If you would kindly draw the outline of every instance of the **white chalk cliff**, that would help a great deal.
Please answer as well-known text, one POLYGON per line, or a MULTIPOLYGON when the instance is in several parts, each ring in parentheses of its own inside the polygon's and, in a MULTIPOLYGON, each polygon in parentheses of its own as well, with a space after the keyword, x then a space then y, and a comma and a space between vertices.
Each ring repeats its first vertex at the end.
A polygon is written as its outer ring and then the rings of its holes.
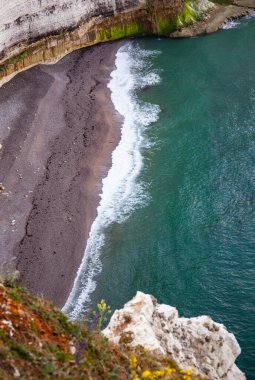
POLYGON ((0 82, 3 77, 7 80, 18 72, 40 63, 46 63, 55 61, 74 50, 101 42, 110 41, 126 37, 157 34, 169 36, 171 32, 180 27, 191 24, 205 15, 214 4, 208 0, 72 0, 0 0, 0 82))
POLYGON ((146 0, 130 0, 128 1, 114 0, 33 0, 0 0, 0 52, 25 41, 56 32, 78 25, 81 21, 85 21, 98 16, 109 16, 127 9, 135 9, 146 5, 146 0))
POLYGON ((241 352, 239 345, 234 335, 228 332, 223 325, 215 322, 209 316, 202 316, 194 318, 183 318, 179 317, 178 312, 174 307, 162 304, 157 304, 156 298, 137 291, 137 295, 120 310, 115 311, 108 326, 103 332, 108 339, 117 344, 123 342, 133 347, 139 345, 151 351, 171 356, 180 368, 185 369, 195 366, 197 373, 215 380, 244 380, 245 376, 236 365, 235 361, 241 352))
MULTIPOLYGON (((185 3, 185 0, 163 0, 159 1, 155 0, 151 1, 143 0, 25 0, 0 0, 0 59, 7 56, 9 51, 12 51, 14 47, 18 48, 18 45, 23 44, 28 45, 36 39, 55 34, 77 27, 82 23, 84 24, 94 18, 107 18, 128 12, 134 12, 138 10, 143 10, 148 11, 150 4, 155 3, 158 10, 161 8, 165 9, 169 8, 176 12, 181 9, 185 3)), ((202 11, 206 11, 211 3, 207 0, 200 0, 194 3, 198 16, 202 11)))
MULTIPOLYGON (((126 37, 131 37, 145 35, 160 35, 176 37, 180 37, 201 34, 215 31, 233 14, 235 18, 249 12, 249 8, 255 8, 255 0, 230 0, 239 6, 230 7, 223 18, 218 21, 218 11, 213 17, 217 18, 213 22, 210 17, 212 11, 215 7, 216 0, 73 0, 0 0, 0 82, 4 77, 6 82, 16 73, 40 63, 46 63, 55 61, 74 50, 101 42, 110 41, 126 37), (180 30, 208 19, 208 24, 212 23, 213 27, 202 26, 179 34, 180 30)), ((225 7, 217 5, 221 10, 225 7)))

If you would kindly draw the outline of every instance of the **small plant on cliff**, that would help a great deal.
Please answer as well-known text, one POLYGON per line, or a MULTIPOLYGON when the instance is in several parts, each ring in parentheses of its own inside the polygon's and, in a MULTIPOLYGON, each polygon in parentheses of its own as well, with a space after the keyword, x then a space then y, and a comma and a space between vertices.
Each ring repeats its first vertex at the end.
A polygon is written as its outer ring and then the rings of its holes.
POLYGON ((94 311, 93 314, 98 330, 102 330, 104 323, 107 322, 107 315, 111 314, 111 310, 110 306, 107 305, 104 299, 103 298, 99 304, 97 304, 97 311, 94 311))
POLYGON ((0 73, 4 72, 5 70, 6 72, 7 66, 6 64, 5 64, 1 65, 0 66, 0 73))
MULTIPOLYGON (((13 288, 18 286, 18 282, 20 275, 19 271, 9 272, 4 271, 5 274, 0 275, 0 283, 7 287, 12 288, 13 288)), ((2 270, 0 268, 0 274, 2 270)))
POLYGON ((136 356, 131 354, 130 359, 130 363, 129 363, 131 375, 132 380, 173 380, 177 379, 182 380, 193 380, 198 379, 193 368, 185 370, 178 370, 174 363, 169 366, 162 366, 161 368, 155 367, 154 369, 152 363, 148 363, 148 369, 142 369, 136 356))

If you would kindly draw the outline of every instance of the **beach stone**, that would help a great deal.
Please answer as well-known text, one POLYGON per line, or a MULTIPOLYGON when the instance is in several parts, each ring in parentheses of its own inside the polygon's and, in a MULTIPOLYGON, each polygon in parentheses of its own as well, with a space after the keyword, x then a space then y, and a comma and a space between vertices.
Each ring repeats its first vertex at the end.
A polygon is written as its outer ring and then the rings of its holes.
POLYGON ((132 347, 137 346, 141 346, 148 350, 161 354, 171 356, 180 368, 185 369, 195 366, 197 373, 215 380, 244 380, 245 376, 235 364, 236 358, 240 355, 241 351, 240 347, 234 335, 228 332, 224 325, 215 322, 208 316, 203 316, 192 318, 187 318, 179 317, 177 309, 174 307, 157 303, 154 297, 141 292, 137 292, 136 296, 125 305, 123 309, 115 311, 111 319, 109 324, 103 333, 107 338, 116 344, 125 342, 124 336, 129 335, 130 339, 127 344, 132 347))

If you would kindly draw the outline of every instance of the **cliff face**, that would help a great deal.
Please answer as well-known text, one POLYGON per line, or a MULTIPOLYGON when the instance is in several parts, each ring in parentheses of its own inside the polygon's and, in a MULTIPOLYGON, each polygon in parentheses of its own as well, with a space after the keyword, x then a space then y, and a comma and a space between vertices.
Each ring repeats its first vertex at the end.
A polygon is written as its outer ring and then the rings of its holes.
POLYGON ((100 16, 104 17, 108 17, 130 9, 134 10, 147 4, 145 0, 131 0, 123 2, 120 0, 107 0, 103 1, 97 0, 78 0, 74 1, 66 0, 27 0, 29 1, 15 0, 9 1, 1 0, 0 4, 1 8, 0 37, 0 49, 2 56, 8 53, 9 49, 19 44, 25 44, 48 35, 57 34, 66 29, 74 27, 83 21, 87 21, 92 18, 100 16))
POLYGON ((1 11, 0 16, 0 78, 7 77, 23 69, 39 63, 56 60, 73 50, 100 42, 141 35, 159 34, 167 36, 176 29, 190 24, 203 15, 213 4, 207 0, 85 0, 26 0, 12 0, 8 1, 0 0, 1 11))
POLYGON ((215 380, 244 380, 245 376, 234 363, 241 350, 233 334, 229 333, 223 325, 214 322, 210 317, 204 316, 189 319, 179 317, 176 308, 166 305, 159 305, 152 296, 138 292, 135 298, 126 304, 122 310, 117 310, 114 314, 108 326, 103 332, 110 340, 117 344, 124 342, 132 347, 141 346, 148 350, 165 355, 170 355, 180 368, 186 368, 195 367, 199 375, 206 376, 215 380))
POLYGON ((225 6, 213 4, 226 4, 220 0, 71 0, 0 0, 0 85, 7 81, 18 72, 40 63, 54 62, 70 52, 77 49, 101 42, 115 40, 120 38, 147 35, 159 35, 177 37, 184 37, 212 32, 218 30, 227 19, 240 17, 255 8, 255 0, 228 0, 227 4, 234 4, 233 9, 228 9, 225 13, 225 6), (191 25, 198 20, 198 27, 192 29, 186 27, 191 25), (211 8, 215 8, 215 13, 210 13, 211 8), (209 21, 204 23, 205 18, 209 21))

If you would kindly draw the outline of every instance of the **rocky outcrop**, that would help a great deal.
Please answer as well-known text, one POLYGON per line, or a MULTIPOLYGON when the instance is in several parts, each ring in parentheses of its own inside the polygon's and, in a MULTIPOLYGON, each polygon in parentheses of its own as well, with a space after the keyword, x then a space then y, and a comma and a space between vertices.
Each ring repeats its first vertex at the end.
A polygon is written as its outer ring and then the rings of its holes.
POLYGON ((169 36, 172 31, 190 24, 204 15, 213 4, 207 0, 100 0, 29 0, 25 1, 13 0, 0 0, 1 11, 0 16, 0 78, 9 77, 19 71, 40 63, 53 61, 76 49, 95 44, 99 42, 119 39, 119 38, 153 34, 169 36))
POLYGON ((182 28, 175 31, 171 33, 171 37, 178 38, 183 38, 195 36, 212 33, 217 31, 223 28, 225 24, 229 22, 243 17, 253 13, 255 6, 248 6, 248 4, 253 2, 246 2, 247 6, 244 5, 245 1, 242 0, 243 3, 242 6, 238 5, 230 5, 226 6, 218 4, 218 5, 214 7, 207 13, 207 17, 202 19, 191 25, 182 28))
POLYGON ((235 360, 239 355, 241 351, 239 346, 233 334, 229 333, 223 325, 215 322, 209 316, 204 316, 193 318, 183 318, 179 317, 177 309, 167 305, 157 303, 155 297, 138 292, 137 295, 120 310, 115 311, 107 328, 103 331, 104 335, 116 344, 123 343, 132 347, 137 346, 141 346, 149 350, 166 355, 170 355, 179 366, 184 369, 194 366, 198 374, 205 375, 214 380, 244 380, 245 376, 238 368, 235 364, 235 360))

